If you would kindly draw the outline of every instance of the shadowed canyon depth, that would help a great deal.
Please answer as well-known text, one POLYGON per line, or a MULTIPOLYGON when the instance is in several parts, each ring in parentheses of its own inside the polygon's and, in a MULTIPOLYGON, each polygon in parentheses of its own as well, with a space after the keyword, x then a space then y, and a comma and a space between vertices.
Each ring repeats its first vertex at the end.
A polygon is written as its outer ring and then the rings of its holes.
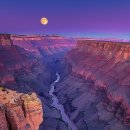
POLYGON ((130 82, 129 69, 130 47, 129 43, 107 41, 93 40, 81 38, 68 38, 55 35, 49 35, 45 36, 37 35, 20 35, 0 34, 0 101, 0 116, 1 120, 0 125, 0 130, 28 130, 26 129, 35 130, 109 130, 130 130, 130 111, 129 98, 130 88, 129 90, 130 82))

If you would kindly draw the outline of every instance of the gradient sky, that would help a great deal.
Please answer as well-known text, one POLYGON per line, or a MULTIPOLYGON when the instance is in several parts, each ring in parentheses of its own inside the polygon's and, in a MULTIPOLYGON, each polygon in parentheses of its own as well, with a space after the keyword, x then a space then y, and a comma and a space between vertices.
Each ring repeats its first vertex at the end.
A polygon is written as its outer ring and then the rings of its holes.
POLYGON ((130 0, 0 0, 0 32, 3 33, 32 33, 30 34, 41 33, 43 34, 48 33, 53 34, 74 35, 79 35, 93 37, 114 37, 121 38, 130 39, 130 0), (49 21, 48 25, 44 26, 40 24, 40 18, 43 17, 47 17, 49 21))

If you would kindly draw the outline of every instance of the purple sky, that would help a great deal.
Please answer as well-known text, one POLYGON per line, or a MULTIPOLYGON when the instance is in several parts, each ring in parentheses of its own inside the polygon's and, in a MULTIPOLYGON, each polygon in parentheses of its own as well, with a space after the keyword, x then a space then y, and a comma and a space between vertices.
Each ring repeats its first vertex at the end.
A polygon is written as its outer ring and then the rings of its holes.
POLYGON ((0 0, 0 32, 9 33, 40 33, 44 34, 45 33, 69 35, 79 35, 93 37, 116 37, 121 38, 130 39, 130 0, 0 0), (40 24, 40 18, 43 17, 47 17, 49 21, 48 25, 44 26, 40 24))

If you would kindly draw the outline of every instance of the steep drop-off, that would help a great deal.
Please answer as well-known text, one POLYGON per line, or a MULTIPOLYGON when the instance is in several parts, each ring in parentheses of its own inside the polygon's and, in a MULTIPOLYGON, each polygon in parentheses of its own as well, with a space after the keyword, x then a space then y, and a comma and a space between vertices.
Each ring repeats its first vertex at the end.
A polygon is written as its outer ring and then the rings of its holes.
POLYGON ((79 40, 75 49, 75 39, 66 38, 58 36, 44 36, 32 35, 34 36, 0 34, 0 85, 3 86, 0 91, 1 101, 0 108, 1 122, 0 126, 3 130, 7 129, 11 130, 20 129, 51 130, 67 130, 69 129, 62 117, 60 112, 52 104, 52 100, 49 92, 51 88, 50 85, 56 79, 55 74, 56 70, 61 76, 61 80, 56 85, 55 93, 61 103, 64 107, 66 113, 79 130, 130 130, 130 102, 129 98, 130 92, 130 70, 130 65, 129 61, 130 57, 130 47, 129 43, 100 41, 92 40, 79 40), (16 113, 21 113, 20 116, 16 113), (42 123, 43 117, 44 114, 44 120, 42 123))
POLYGON ((42 123, 43 119, 43 112, 42 103, 36 93, 39 94, 32 88, 35 86, 28 83, 31 79, 30 80, 29 74, 31 74, 37 76, 38 73, 41 73, 37 71, 37 73, 34 71, 37 67, 43 71, 41 66, 39 64, 40 62, 31 54, 30 54, 23 49, 17 46, 13 46, 13 42, 11 39, 11 35, 7 34, 0 34, 0 85, 3 87, 0 87, 0 99, 1 113, 0 118, 1 116, 0 129, 3 130, 24 130, 28 129, 33 130, 38 130, 41 123, 42 123), (22 75, 24 71, 24 75, 24 79, 25 77, 27 79, 23 81, 22 75), (19 73, 21 74, 19 77, 19 73))
POLYGON ((43 119, 43 111, 40 99, 39 100, 35 93, 26 94, 22 93, 18 93, 18 92, 7 89, 3 88, 5 87, 0 87, 0 119, 1 117, 0 126, 0 130, 34 130, 38 130, 41 123, 42 123, 43 119))
MULTIPOLYGON (((2 109, 0 113, 1 120, 2 124, 0 124, 3 130, 7 129, 11 130, 24 129, 24 127, 29 129, 33 129, 38 130, 38 128, 41 130, 68 130, 66 123, 62 120, 60 112, 50 105, 52 102, 51 97, 49 94, 50 86, 51 82, 55 80, 55 74, 54 76, 56 70, 55 65, 55 60, 60 59, 58 58, 63 58, 64 54, 73 47, 73 40, 57 36, 40 36, 36 35, 34 36, 16 35, 4 34, 0 34, 0 52, 1 50, 0 57, 0 85, 5 89, 6 89, 4 94, 6 98, 8 94, 11 95, 10 98, 17 98, 17 94, 19 99, 20 103, 22 99, 26 99, 24 103, 23 101, 20 105, 16 103, 12 103, 12 99, 2 100, 0 101, 2 105, 2 109), (12 109, 11 114, 4 112, 6 111, 5 106, 6 106, 5 101, 10 102, 8 103, 12 105, 7 107, 12 109), (40 108, 34 107, 37 106, 37 102, 35 102, 35 97, 37 97, 36 100, 42 100, 39 102, 40 108), (22 113, 20 120, 16 110, 14 109, 18 107, 18 111, 22 113), (41 109, 41 113, 39 118, 38 116, 40 114, 36 111, 41 109), (44 120, 42 123, 42 115, 44 115, 44 120), (29 114, 26 112, 30 112, 29 114), (24 122, 23 124, 21 120, 24 122)), ((2 96, 3 98, 3 90, 1 90, 2 96)))
POLYGON ((86 40, 78 41, 77 48, 73 49, 67 54, 65 58, 68 65, 69 63, 71 68, 69 74, 70 75, 65 76, 61 82, 57 86, 55 91, 57 96, 59 97, 60 103, 62 103, 71 119, 77 126, 79 130, 129 130, 130 128, 130 87, 130 70, 129 72, 130 64, 129 60, 130 58, 130 47, 129 43, 106 42, 102 41, 86 40))

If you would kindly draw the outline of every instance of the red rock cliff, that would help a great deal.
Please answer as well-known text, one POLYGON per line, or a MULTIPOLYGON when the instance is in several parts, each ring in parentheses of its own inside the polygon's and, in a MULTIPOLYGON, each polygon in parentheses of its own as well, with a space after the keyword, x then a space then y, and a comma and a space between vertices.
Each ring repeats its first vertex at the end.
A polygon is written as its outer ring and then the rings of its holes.
POLYGON ((43 112, 41 102, 38 98, 35 93, 25 94, 14 91, 0 87, 0 119, 1 117, 0 124, 0 129, 3 130, 38 130, 40 124, 42 123, 43 119, 43 112))
MULTIPOLYGON (((130 100, 129 96, 130 92, 130 45, 129 43, 106 42, 102 41, 81 40, 83 41, 78 41, 77 47, 67 54, 66 59, 71 63, 72 67, 72 74, 80 76, 86 80, 90 80, 95 82, 94 83, 93 90, 97 90, 99 88, 103 88, 106 92, 107 90, 107 95, 110 100, 110 101, 113 105, 113 109, 114 108, 115 102, 121 101, 122 102, 122 106, 125 112, 125 117, 118 117, 123 119, 126 124, 130 124, 130 116, 129 118, 130 112, 130 100)), ((111 110, 112 112, 112 107, 111 110)))
POLYGON ((0 116, 1 120, 0 125, 0 130, 24 130, 28 129, 33 130, 38 130, 41 123, 43 119, 42 120, 43 113, 42 104, 40 100, 36 95, 35 93, 36 91, 32 88, 37 86, 36 84, 34 85, 29 85, 31 78, 33 82, 36 79, 37 75, 42 73, 43 69, 44 66, 40 64, 35 57, 21 48, 12 44, 12 41, 10 35, 6 34, 0 34, 0 85, 2 86, 6 86, 4 87, 6 88, 0 87, 0 116), (34 70, 38 68, 37 72, 34 70), (12 91, 12 89, 16 90, 18 91, 12 91), (20 93, 21 91, 24 92, 24 93, 20 93), (24 94, 25 92, 28 94, 24 94), (24 79, 25 77, 26 81, 24 79), (10 89, 5 89, 8 88, 10 89), (28 93, 31 92, 30 94, 28 93))
POLYGON ((31 36, 31 35, 26 36, 16 35, 17 36, 13 35, 11 37, 12 41, 13 39, 13 44, 22 47, 20 48, 24 48, 27 51, 37 54, 39 56, 40 56, 39 49, 43 51, 48 55, 52 55, 59 52, 64 52, 68 49, 69 50, 76 45, 74 44, 76 40, 68 38, 57 36, 40 36, 36 35, 35 37, 35 35, 31 36))

